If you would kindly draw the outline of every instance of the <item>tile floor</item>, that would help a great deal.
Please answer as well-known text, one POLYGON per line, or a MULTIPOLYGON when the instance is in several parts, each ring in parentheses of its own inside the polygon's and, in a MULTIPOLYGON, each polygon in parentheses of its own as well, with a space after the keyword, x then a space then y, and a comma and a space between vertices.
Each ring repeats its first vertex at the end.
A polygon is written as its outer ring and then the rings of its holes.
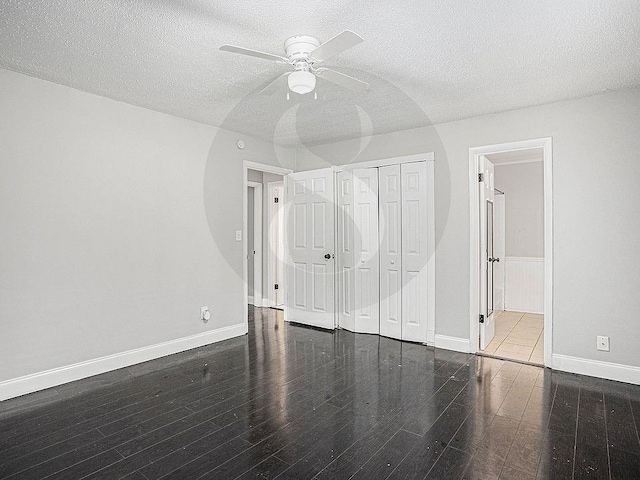
POLYGON ((483 352, 491 355, 543 365, 544 364, 543 323, 544 315, 538 314, 505 311, 496 313, 496 324, 495 337, 483 352))

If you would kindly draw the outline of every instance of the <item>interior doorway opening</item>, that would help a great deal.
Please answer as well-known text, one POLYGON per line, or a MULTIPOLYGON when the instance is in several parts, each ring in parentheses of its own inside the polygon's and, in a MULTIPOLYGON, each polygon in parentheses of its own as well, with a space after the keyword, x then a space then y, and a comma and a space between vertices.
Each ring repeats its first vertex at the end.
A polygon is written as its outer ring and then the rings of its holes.
POLYGON ((245 318, 248 318, 249 310, 248 306, 276 308, 283 309, 286 284, 284 277, 285 251, 282 234, 282 213, 280 209, 284 179, 292 170, 253 162, 244 161, 244 219, 243 230, 245 301, 245 318))
POLYGON ((552 295, 551 168, 551 139, 542 139, 470 149, 471 197, 471 310, 470 351, 538 365, 551 365, 552 339, 552 295))

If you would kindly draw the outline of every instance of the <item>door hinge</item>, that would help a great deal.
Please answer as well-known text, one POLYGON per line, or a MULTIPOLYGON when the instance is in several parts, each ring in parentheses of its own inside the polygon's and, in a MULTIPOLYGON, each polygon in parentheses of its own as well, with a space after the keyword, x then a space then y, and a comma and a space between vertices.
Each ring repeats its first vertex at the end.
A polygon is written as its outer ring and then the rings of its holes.
POLYGON ((274 287, 276 291, 277 290, 279 289, 279 285, 277 284, 276 283, 274 287))
POLYGON ((484 180, 484 175, 483 173, 479 173, 478 176, 478 180, 479 182, 483 182, 484 180))
POLYGON ((279 198, 277 197, 274 198, 274 203, 279 203, 279 198))
POLYGON ((480 314, 479 317, 479 323, 483 323, 485 322, 485 318, 483 314, 480 314))

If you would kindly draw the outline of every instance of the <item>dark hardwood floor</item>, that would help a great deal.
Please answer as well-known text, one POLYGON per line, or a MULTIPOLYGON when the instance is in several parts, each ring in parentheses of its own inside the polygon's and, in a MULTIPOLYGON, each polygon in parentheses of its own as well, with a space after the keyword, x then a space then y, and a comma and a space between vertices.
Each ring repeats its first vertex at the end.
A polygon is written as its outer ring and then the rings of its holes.
POLYGON ((132 480, 179 479, 311 479, 547 479, 640 479, 640 387, 551 371, 527 365, 457 353, 378 337, 339 331, 331 333, 283 323, 279 311, 250 308, 249 335, 0 403, 0 478, 25 479, 127 478, 132 480))

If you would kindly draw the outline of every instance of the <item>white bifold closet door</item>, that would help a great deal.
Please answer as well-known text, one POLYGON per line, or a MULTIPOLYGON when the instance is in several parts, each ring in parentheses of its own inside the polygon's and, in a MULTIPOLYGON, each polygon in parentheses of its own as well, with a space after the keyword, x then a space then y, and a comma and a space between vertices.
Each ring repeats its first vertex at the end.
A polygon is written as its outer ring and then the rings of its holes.
POLYGON ((339 297, 339 322, 342 328, 363 333, 379 333, 380 324, 379 320, 380 276, 378 229, 378 168, 367 168, 338 173, 338 199, 340 216, 338 220, 340 292, 339 297))
POLYGON ((330 329, 334 328, 334 208, 333 171, 329 168, 312 171, 293 173, 286 177, 287 241, 289 260, 287 268, 286 314, 287 320, 330 329))
POLYGON ((379 168, 380 255, 380 334, 389 337, 402 339, 402 238, 402 209, 400 165, 392 165, 379 168))
POLYGON ((360 169, 338 173, 338 197, 339 209, 338 230, 340 289, 339 294, 339 323, 342 328, 361 333, 376 333, 398 339, 426 343, 428 338, 428 270, 429 224, 427 162, 417 162, 373 168, 360 169))
POLYGON ((402 340, 427 343, 428 294, 428 272, 427 265, 429 257, 428 195, 427 162, 401 164, 402 215, 402 340))
POLYGON ((427 343, 428 291, 427 285, 428 279, 427 265, 428 259, 428 195, 427 162, 420 162, 380 167, 379 198, 380 224, 380 289, 380 334, 394 338, 423 343, 427 343))

